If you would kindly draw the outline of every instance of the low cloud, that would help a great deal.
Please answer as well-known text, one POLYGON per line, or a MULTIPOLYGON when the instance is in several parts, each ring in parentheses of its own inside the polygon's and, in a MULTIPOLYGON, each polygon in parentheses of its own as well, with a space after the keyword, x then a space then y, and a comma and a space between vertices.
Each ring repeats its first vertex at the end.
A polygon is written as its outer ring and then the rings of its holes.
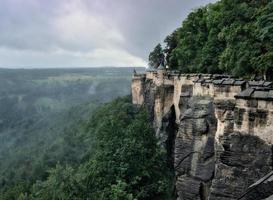
POLYGON ((182 21, 192 9, 214 1, 212 0, 173 0, 169 1, 163 0, 119 0, 115 1, 109 0, 94 0, 90 1, 86 0, 49 0, 45 1, 41 0, 1 0, 0 5, 0 67, 84 67, 107 66, 142 66, 146 65, 149 51, 168 34, 181 24, 182 21))

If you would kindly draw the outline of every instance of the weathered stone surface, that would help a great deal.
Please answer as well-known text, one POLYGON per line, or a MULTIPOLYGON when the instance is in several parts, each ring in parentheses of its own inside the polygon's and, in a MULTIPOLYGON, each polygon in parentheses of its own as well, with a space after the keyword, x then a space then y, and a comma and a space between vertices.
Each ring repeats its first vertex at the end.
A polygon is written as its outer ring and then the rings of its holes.
POLYGON ((168 113, 163 117, 162 121, 162 125, 160 129, 161 137, 160 143, 164 146, 167 151, 168 159, 167 157, 170 167, 173 168, 174 164, 174 146, 175 138, 177 130, 176 120, 175 115, 175 110, 173 105, 172 107, 168 113))
POLYGON ((255 99, 268 101, 272 101, 273 97, 273 89, 271 88, 249 88, 241 92, 236 95, 235 94, 235 98, 240 99, 255 99))
POLYGON ((271 82, 259 81, 249 82, 242 80, 232 79, 228 76, 218 75, 182 74, 178 72, 169 74, 161 71, 160 73, 147 73, 146 78, 142 76, 136 76, 132 88, 134 103, 139 104, 143 101, 148 110, 161 145, 167 149, 169 162, 175 173, 175 195, 178 200, 196 199, 205 200, 232 200, 244 195, 242 199, 272 199, 273 188, 271 178, 261 184, 253 184, 258 180, 263 177, 272 170, 273 148, 273 91, 271 82))
POLYGON ((254 91, 254 89, 253 88, 249 88, 245 90, 235 96, 235 97, 242 98, 250 98, 252 94, 254 91))
POLYGON ((268 91, 255 91, 252 96, 253 98, 262 99, 267 99, 268 97, 268 91))
POLYGON ((216 100, 214 101, 215 109, 215 114, 217 121, 217 130, 215 136, 216 141, 219 141, 219 137, 220 137, 226 133, 232 133, 234 130, 234 113, 235 101, 233 100, 225 100, 227 101, 220 100, 216 100))
POLYGON ((225 80, 221 83, 224 85, 232 85, 236 82, 235 81, 234 79, 229 79, 225 80))
POLYGON ((249 86, 262 86, 264 82, 265 81, 250 81, 248 82, 249 86))
POLYGON ((151 122, 153 122, 154 118, 154 106, 155 102, 156 86, 151 82, 153 81, 147 80, 146 80, 144 85, 143 96, 145 104, 144 104, 147 109, 148 112, 150 116, 151 122))
POLYGON ((216 85, 221 85, 223 83, 224 79, 219 79, 221 80, 213 80, 213 83, 216 85))
POLYGON ((178 177, 176 185, 178 198, 176 199, 180 199, 197 200, 202 200, 201 194, 202 188, 202 182, 193 178, 191 178, 187 176, 182 176, 178 177))
POLYGON ((217 145, 216 160, 216 171, 215 176, 212 182, 211 192, 210 199, 236 199, 247 190, 248 186, 252 184, 257 180, 265 175, 271 170, 272 166, 272 151, 271 146, 267 144, 259 138, 255 136, 247 135, 243 135, 240 133, 233 133, 231 134, 224 134, 217 145))
POLYGON ((272 87, 272 82, 264 82, 263 86, 266 87, 272 87))
POLYGON ((267 87, 271 85, 272 83, 271 82, 259 81, 248 81, 249 86, 252 87, 267 87))
POLYGON ((236 80, 234 84, 235 85, 242 85, 246 84, 246 81, 242 80, 236 80))
POLYGON ((211 98, 206 99, 190 98, 189 108, 185 111, 181 117, 178 131, 176 136, 174 154, 175 155, 174 164, 178 181, 177 180, 176 186, 178 193, 178 200, 187 199, 206 199, 209 194, 208 186, 210 185, 214 174, 215 163, 214 152, 214 136, 216 128, 216 120, 214 117, 214 111, 213 103, 211 98))
POLYGON ((273 171, 271 172, 249 187, 247 191, 242 195, 241 195, 240 199, 245 200, 263 200, 261 199, 272 200, 273 198, 273 190, 272 192, 273 184, 273 171))

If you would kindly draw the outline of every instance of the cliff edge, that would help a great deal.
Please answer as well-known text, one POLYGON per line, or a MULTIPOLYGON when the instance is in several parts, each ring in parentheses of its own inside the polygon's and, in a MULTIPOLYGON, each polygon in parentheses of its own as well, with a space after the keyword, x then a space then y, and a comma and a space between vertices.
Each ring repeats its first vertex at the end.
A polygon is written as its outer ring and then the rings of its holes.
MULTIPOLYGON (((271 82, 261 81, 247 81, 223 75, 199 74, 180 74, 179 72, 160 70, 148 70, 143 74, 134 74, 132 78, 132 95, 134 104, 146 106, 151 115, 151 121, 161 144, 168 151, 168 158, 175 172, 175 194, 178 200, 191 199, 209 200, 220 199, 228 200, 237 199, 251 199, 251 194, 254 190, 252 185, 272 171, 273 147, 273 88, 271 82)), ((273 194, 273 189, 270 184, 257 185, 267 191, 260 196, 256 187, 255 199, 265 199, 273 194)))

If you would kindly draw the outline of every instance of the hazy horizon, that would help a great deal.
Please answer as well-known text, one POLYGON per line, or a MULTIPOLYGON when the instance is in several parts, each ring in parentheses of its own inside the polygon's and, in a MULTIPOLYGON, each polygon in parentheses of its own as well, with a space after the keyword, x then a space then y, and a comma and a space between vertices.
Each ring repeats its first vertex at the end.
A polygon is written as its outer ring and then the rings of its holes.
POLYGON ((50 0, 46 1, 38 0, 4 0, 0 2, 0 26, 1 30, 0 37, 0 68, 53 68, 63 68, 112 66, 119 67, 129 67, 146 66, 149 52, 153 49, 156 44, 163 41, 165 37, 169 34, 176 28, 180 26, 183 20, 192 10, 210 3, 215 2, 215 0, 198 0, 194 1, 186 0, 172 0, 167 2, 164 0, 152 0, 148 1, 144 0, 137 1, 129 0, 121 0, 113 2, 109 0, 96 0, 92 1, 82 0, 62 0, 58 1, 50 0))
POLYGON ((144 66, 94 66, 90 67, 86 66, 87 67, 75 66, 63 66, 53 67, 55 66, 49 67, 51 66, 43 67, 28 66, 24 66, 16 67, 17 66, 9 67, 1 67, 0 65, 0 70, 3 69, 9 69, 13 70, 18 69, 27 69, 25 70, 32 69, 96 69, 113 68, 124 68, 124 69, 128 68, 135 69, 133 68, 139 69, 144 68, 142 69, 147 68, 144 66))

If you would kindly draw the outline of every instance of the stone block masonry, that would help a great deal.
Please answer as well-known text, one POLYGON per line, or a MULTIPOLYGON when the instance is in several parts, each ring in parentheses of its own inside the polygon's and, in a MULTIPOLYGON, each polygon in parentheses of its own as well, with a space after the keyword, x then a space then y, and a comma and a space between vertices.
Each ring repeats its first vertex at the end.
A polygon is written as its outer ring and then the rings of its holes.
MULTIPOLYGON (((273 88, 271 82, 259 81, 248 81, 224 75, 198 74, 181 74, 177 72, 161 69, 148 71, 143 74, 134 74, 132 78, 132 98, 134 104, 146 106, 149 110, 154 128, 161 145, 167 149, 170 162, 175 170, 176 194, 178 200, 198 199, 202 200, 219 199, 229 200, 236 199, 243 195, 251 185, 272 171, 273 119, 273 88)), ((267 189, 261 198, 256 191, 256 199, 265 199, 267 195, 273 194, 273 189, 267 189)), ((242 199, 250 199, 249 195, 244 195, 242 199)))

